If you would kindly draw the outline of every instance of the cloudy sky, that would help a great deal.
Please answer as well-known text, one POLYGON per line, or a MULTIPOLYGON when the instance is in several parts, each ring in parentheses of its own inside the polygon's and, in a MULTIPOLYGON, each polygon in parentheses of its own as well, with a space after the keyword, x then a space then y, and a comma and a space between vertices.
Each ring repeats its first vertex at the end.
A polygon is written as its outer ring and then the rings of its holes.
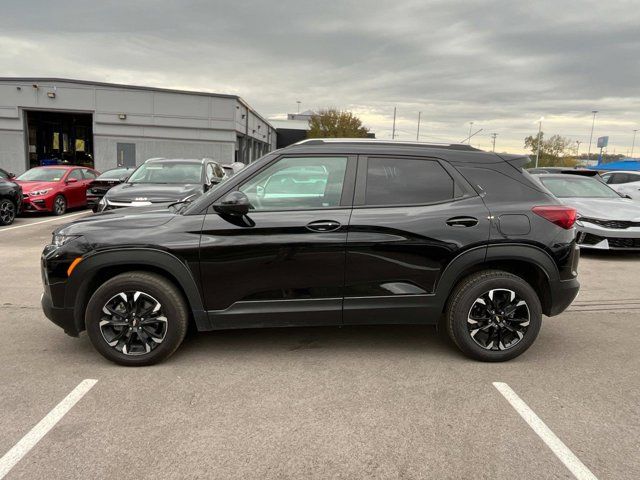
POLYGON ((258 2, 239 0, 231 2, 179 0, 89 1, 26 0, 3 3, 0 19, 0 76, 51 76, 238 94, 267 118, 296 111, 298 99, 305 110, 333 106, 354 111, 381 138, 390 138, 394 105, 398 110, 397 139, 415 140, 418 111, 422 111, 421 141, 458 142, 467 136, 471 120, 474 131, 483 129, 471 142, 481 148, 490 148, 490 133, 497 133, 496 151, 523 152, 523 137, 537 133, 538 119, 544 115, 543 129, 548 136, 556 133, 581 141, 580 152, 586 152, 591 125, 591 110, 598 110, 594 136, 610 135, 610 152, 625 153, 630 150, 634 128, 640 128, 640 9, 637 1, 537 1, 497 0, 466 2, 455 1, 327 1, 281 0, 258 2))

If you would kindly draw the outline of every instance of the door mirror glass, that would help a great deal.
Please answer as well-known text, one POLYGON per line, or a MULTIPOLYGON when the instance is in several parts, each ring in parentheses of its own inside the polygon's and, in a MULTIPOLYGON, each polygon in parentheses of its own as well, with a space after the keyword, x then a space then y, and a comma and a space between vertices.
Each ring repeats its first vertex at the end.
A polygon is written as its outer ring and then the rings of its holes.
POLYGON ((233 191, 224 196, 220 201, 213 205, 214 210, 219 213, 236 216, 246 216, 251 208, 250 200, 245 193, 238 191, 233 191))

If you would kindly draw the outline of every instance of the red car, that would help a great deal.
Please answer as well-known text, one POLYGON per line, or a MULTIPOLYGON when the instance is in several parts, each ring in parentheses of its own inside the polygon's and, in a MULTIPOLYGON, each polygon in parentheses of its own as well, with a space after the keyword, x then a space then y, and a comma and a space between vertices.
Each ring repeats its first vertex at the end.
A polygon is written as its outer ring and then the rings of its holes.
POLYGON ((95 170, 84 167, 70 166, 47 166, 32 168, 18 177, 15 182, 21 185, 23 190, 23 211, 51 212, 56 215, 63 215, 68 208, 83 207, 87 205, 86 193, 89 186, 100 173, 95 170))

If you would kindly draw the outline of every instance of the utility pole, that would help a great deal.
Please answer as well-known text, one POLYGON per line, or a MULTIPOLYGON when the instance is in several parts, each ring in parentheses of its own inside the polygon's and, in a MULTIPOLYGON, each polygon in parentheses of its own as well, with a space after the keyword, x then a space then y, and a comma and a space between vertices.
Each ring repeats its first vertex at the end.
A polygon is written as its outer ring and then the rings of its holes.
POLYGON ((392 140, 395 139, 396 118, 396 107, 394 107, 393 122, 392 136, 392 140))
POLYGON ((497 133, 493 133, 491 134, 492 140, 492 151, 495 152, 495 148, 496 138, 498 134, 497 133))
POLYGON ((420 125, 421 117, 421 112, 419 112, 418 115, 417 133, 416 136, 416 142, 419 142, 420 125))
POLYGON ((468 143, 470 146, 470 140, 472 136, 472 129, 474 122, 472 121, 471 120, 469 130, 468 143))
POLYGON ((539 128, 537 146, 536 156, 535 167, 536 169, 538 166, 539 160, 539 156, 541 145, 541 140, 542 132, 541 128, 544 117, 539 118, 539 128))
POLYGON ((590 160, 590 154, 592 142, 592 140, 594 128, 596 113, 597 115, 598 111, 594 110, 591 112, 593 113, 593 117, 591 130, 589 143, 588 154, 588 160, 590 160))
POLYGON ((636 134, 638 130, 639 129, 634 129, 633 132, 633 140, 632 144, 630 157, 633 158, 634 149, 635 145, 636 134))

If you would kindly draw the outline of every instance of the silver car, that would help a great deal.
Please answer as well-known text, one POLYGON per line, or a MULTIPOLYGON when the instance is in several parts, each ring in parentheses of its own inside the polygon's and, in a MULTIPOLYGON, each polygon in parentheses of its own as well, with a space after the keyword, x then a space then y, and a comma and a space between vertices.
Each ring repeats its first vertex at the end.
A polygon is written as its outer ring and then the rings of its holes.
POLYGON ((603 179, 611 188, 624 195, 629 195, 632 199, 640 201, 640 172, 628 171, 610 171, 601 175, 603 179))
POLYGON ((541 174, 536 176, 540 182, 566 205, 576 208, 578 215, 576 225, 578 245, 583 248, 606 250, 640 250, 640 203, 625 198, 605 184, 591 177, 587 177, 563 174, 541 174))

